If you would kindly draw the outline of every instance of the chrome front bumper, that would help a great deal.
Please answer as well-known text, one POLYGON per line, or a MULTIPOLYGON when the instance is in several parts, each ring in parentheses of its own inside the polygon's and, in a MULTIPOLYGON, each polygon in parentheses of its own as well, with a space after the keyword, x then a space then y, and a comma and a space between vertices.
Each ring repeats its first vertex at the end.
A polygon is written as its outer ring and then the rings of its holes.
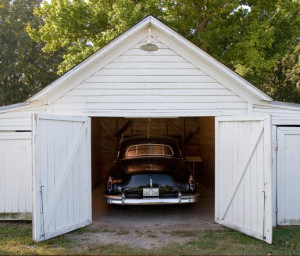
POLYGON ((181 194, 176 198, 149 198, 137 199, 127 198, 126 199, 124 195, 121 196, 105 195, 105 200, 108 204, 129 205, 155 205, 176 204, 183 204, 194 203, 198 201, 198 194, 182 196, 181 194))

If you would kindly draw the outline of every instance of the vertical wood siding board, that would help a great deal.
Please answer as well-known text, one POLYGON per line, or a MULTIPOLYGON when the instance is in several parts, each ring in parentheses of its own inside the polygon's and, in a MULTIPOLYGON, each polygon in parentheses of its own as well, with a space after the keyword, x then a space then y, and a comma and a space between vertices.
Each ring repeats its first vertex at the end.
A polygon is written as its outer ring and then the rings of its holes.
MULTIPOLYGON (((1 180, 0 178, 0 212, 4 212, 4 201, 5 199, 4 194, 5 196, 4 189, 4 183, 3 185, 5 178, 5 172, 4 170, 6 169, 4 165, 5 163, 4 161, 0 161, 0 174, 2 178, 1 180)), ((4 142, 0 140, 0 151, 3 158, 4 154, 5 153, 1 153, 4 152, 3 147, 4 142)))
POLYGON ((252 187, 251 181, 251 177, 253 172, 256 168, 256 163, 251 162, 249 168, 250 168, 248 173, 246 173, 246 178, 244 184, 244 191, 245 195, 244 199, 245 209, 245 226, 247 229, 251 229, 251 214, 252 210, 251 205, 251 196, 252 192, 251 185, 252 187))
MULTIPOLYGON (((265 170, 264 171, 264 166, 260 164, 258 164, 256 169, 260 170, 258 173, 258 180, 259 182, 256 190, 258 195, 257 205, 258 213, 259 219, 258 217, 259 222, 258 226, 258 230, 263 230, 264 228, 265 205, 265 201, 264 197, 265 195, 263 191, 264 191, 264 183, 266 180, 266 178, 264 174, 265 170)), ((257 153, 258 163, 263 163, 263 165, 266 160, 267 162, 267 155, 264 154, 264 138, 262 137, 259 144, 258 143, 257 153)))
POLYGON ((52 208, 48 210, 45 215, 46 217, 45 216, 46 224, 49 220, 50 222, 51 217, 54 212, 53 210, 55 209, 54 205, 56 204, 56 197, 57 199, 61 192, 61 191, 64 187, 63 186, 71 170, 72 164, 75 156, 77 155, 75 154, 79 143, 81 142, 83 138, 82 134, 85 132, 85 128, 86 124, 84 123, 81 127, 80 131, 76 137, 76 139, 73 143, 69 144, 72 145, 72 150, 69 150, 67 161, 64 164, 64 168, 62 168, 63 170, 65 169, 66 171, 61 178, 59 183, 57 186, 57 190, 56 190, 53 198, 51 198, 51 203, 50 201, 51 207, 52 208))
MULTIPOLYGON (((81 160, 79 163, 79 157, 82 156, 82 151, 81 151, 84 140, 82 140, 77 150, 77 156, 74 160, 73 166, 74 170, 72 173, 73 179, 74 179, 72 193, 73 191, 73 198, 74 212, 75 218, 74 218, 76 222, 81 219, 81 214, 80 205, 84 205, 84 204, 81 200, 81 194, 83 194, 82 187, 79 183, 79 179, 78 174, 79 176, 79 170, 81 166, 80 162, 82 162, 81 160)), ((86 132, 84 132, 82 136, 86 137, 85 136, 86 132)), ((74 123, 73 125, 75 126, 76 124, 74 123)), ((84 179, 81 181, 84 182, 84 179)), ((73 135, 76 136, 76 134, 73 135)))
POLYGON ((223 200, 224 202, 223 196, 224 198, 223 187, 224 185, 223 182, 228 180, 225 179, 230 177, 230 172, 229 174, 227 168, 226 159, 224 156, 224 154, 222 154, 224 151, 223 146, 224 148, 224 140, 227 138, 223 135, 225 128, 222 127, 225 125, 223 122, 220 122, 220 151, 219 149, 220 155, 220 160, 219 164, 220 172, 220 187, 219 196, 220 194, 219 201, 219 219, 221 219, 221 210, 223 206, 223 200), (225 168, 224 169, 224 171, 222 173, 221 167, 225 168), (228 176, 226 176, 226 175, 228 172, 228 176), (225 178, 224 176, 225 175, 225 178))
POLYGON ((55 189, 55 177, 54 168, 56 159, 55 156, 55 143, 57 135, 59 131, 56 129, 56 125, 52 122, 48 122, 48 127, 47 138, 48 136, 47 145, 47 159, 51 159, 52 160, 48 161, 47 172, 47 190, 48 196, 47 201, 53 196, 55 189))
MULTIPOLYGON (((243 206, 239 208, 241 212, 240 211, 239 218, 239 223, 241 223, 243 227, 247 227, 246 222, 246 208, 248 204, 249 203, 245 200, 246 198, 246 183, 248 183, 248 177, 249 173, 251 170, 251 161, 246 172, 240 188, 239 199, 239 205, 243 206)), ((245 130, 243 129, 242 133, 242 137, 243 139, 247 138, 245 135, 245 130)), ((246 142, 247 144, 247 139, 246 142)), ((245 143, 244 141, 243 144, 245 143)))
POLYGON ((30 185, 28 177, 31 174, 27 171, 31 169, 31 156, 29 153, 31 149, 31 140, 27 140, 26 143, 26 154, 24 154, 23 160, 25 164, 24 169, 24 176, 23 180, 24 186, 24 212, 30 212, 32 211, 28 211, 28 201, 29 197, 30 185))
POLYGON ((18 191, 17 196, 18 200, 16 212, 24 212, 25 210, 25 204, 24 206, 25 200, 25 194, 24 179, 26 167, 26 161, 24 158, 24 150, 26 150, 26 143, 23 143, 26 141, 21 141, 19 150, 18 150, 20 155, 19 157, 18 168, 16 168, 16 172, 19 177, 17 178, 18 180, 18 191), (19 169, 19 173, 18 171, 19 169))
POLYGON ((92 146, 91 143, 91 119, 89 118, 88 122, 88 126, 86 132, 87 141, 84 145, 84 155, 86 160, 85 163, 84 169, 89 170, 84 176, 84 177, 86 181, 84 188, 85 195, 87 195, 83 198, 84 206, 84 215, 86 219, 92 221, 92 209, 89 209, 89 205, 92 205, 91 202, 92 184, 91 174, 92 170, 91 165, 92 164, 91 151, 92 146))
POLYGON ((271 136, 272 138, 271 131, 271 117, 272 116, 269 115, 265 116, 264 125, 263 149, 264 161, 264 166, 263 166, 265 178, 264 180, 264 184, 262 184, 264 192, 265 191, 266 192, 262 194, 266 196, 264 198, 263 196, 263 201, 265 209, 264 214, 264 223, 263 221, 264 229, 264 234, 265 240, 268 244, 272 243, 272 235, 273 233, 272 226, 272 173, 271 168, 272 170, 272 160, 271 156, 272 144, 271 136))
MULTIPOLYGON (((239 212, 237 211, 239 213, 238 216, 238 223, 240 223, 244 228, 245 226, 244 216, 245 212, 245 203, 246 203, 244 199, 245 181, 247 178, 247 173, 249 172, 249 168, 251 164, 251 160, 245 174, 243 180, 241 181, 241 185, 239 189, 239 191, 237 195, 239 208, 238 207, 239 212)), ((245 134, 246 130, 244 129, 245 123, 244 123, 240 126, 239 124, 239 129, 241 132, 242 144, 241 142, 241 147, 245 152, 245 146, 246 144, 248 148, 249 143, 248 145, 247 141, 248 135, 246 138, 245 134)), ((247 122, 246 122, 247 124, 249 123, 247 122)))
MULTIPOLYGON (((297 169, 295 169, 299 171, 296 171, 297 178, 296 181, 297 179, 296 190, 296 195, 300 195, 300 185, 299 187, 300 181, 300 161, 299 157, 295 157, 293 158, 297 159, 297 169)), ((297 213, 296 218, 300 219, 300 202, 299 202, 300 200, 296 200, 297 204, 297 213)), ((294 152, 300 152, 300 130, 298 136, 298 138, 297 142, 298 140, 297 146, 298 144, 297 151, 294 152)))
MULTIPOLYGON (((293 187, 295 176, 294 172, 292 171, 290 172, 288 172, 289 180, 289 184, 290 184, 289 188, 289 192, 290 204, 289 211, 290 215, 288 217, 291 219, 293 219, 293 214, 295 209, 294 208, 295 204, 293 193, 294 195, 293 187)), ((293 135, 288 135, 287 138, 289 145, 287 148, 288 155, 293 156, 293 152, 295 152, 294 143, 295 138, 294 137, 293 135)), ((295 161, 291 161, 290 164, 291 171, 292 170, 294 170, 295 166, 295 161)))
MULTIPOLYGON (((231 160, 229 168, 231 171, 231 182, 230 187, 231 191, 227 194, 229 196, 232 192, 233 187, 236 182, 236 178, 238 175, 238 169, 234 169, 233 166, 234 162, 233 161, 233 157, 232 155, 235 148, 236 147, 240 148, 239 147, 239 145, 234 145, 234 143, 231 147, 231 153, 228 158, 229 159, 231 160)), ((231 206, 232 216, 232 221, 236 223, 237 222, 237 218, 239 214, 238 212, 239 208, 237 200, 238 199, 236 195, 235 195, 233 199, 230 208, 231 206)), ((234 127, 229 127, 232 125, 229 123, 227 123, 228 129, 227 127, 228 131, 227 134, 229 135, 227 144, 231 142, 229 140, 233 137, 235 133, 238 133, 238 135, 240 131, 237 123, 234 123, 232 126, 234 127)), ((227 196, 224 206, 227 207, 226 203, 231 199, 228 197, 227 196)))
MULTIPOLYGON (((229 140, 231 138, 232 134, 232 130, 229 124, 225 122, 223 125, 225 133, 223 136, 224 138, 223 146, 222 151, 225 152, 224 157, 224 162, 226 165, 226 171, 228 175, 228 179, 226 173, 223 174, 225 178, 226 182, 222 192, 224 196, 223 197, 222 207, 225 207, 225 204, 227 199, 228 193, 226 192, 226 188, 228 187, 232 188, 233 176, 234 178, 231 159, 232 149, 233 149, 232 145, 229 140), (226 151, 226 145, 231 145, 230 150, 226 151)), ((234 205, 232 204, 230 208, 230 212, 228 212, 228 219, 232 221, 233 221, 234 217, 234 205)), ((225 219, 224 218, 221 214, 221 219, 225 219)), ((219 209, 222 211, 223 208, 219 209)))
MULTIPOLYGON (((246 171, 247 171, 248 165, 251 160, 251 158, 253 155, 255 151, 258 141, 261 137, 262 131, 262 127, 259 127, 257 132, 255 133, 253 137, 254 141, 252 141, 250 147, 249 146, 250 151, 247 155, 245 164, 243 166, 241 173, 238 178, 237 180, 238 182, 233 186, 234 190, 234 193, 231 193, 230 198, 230 202, 227 204, 229 206, 231 202, 234 198, 235 194, 237 191, 243 178, 246 171)), ((228 208, 226 205, 226 208, 223 214, 223 216, 225 215, 228 209, 228 208)))
MULTIPOLYGON (((295 191, 293 191, 294 185, 296 183, 294 183, 296 176, 294 171, 293 171, 291 172, 290 173, 290 198, 291 202, 296 202, 294 195, 295 191)), ((296 140, 295 136, 291 135, 290 134, 289 139, 290 147, 288 147, 288 151, 291 156, 293 156, 296 148, 295 147, 295 140, 296 140)), ((296 203, 291 203, 290 212, 290 218, 293 219, 296 208, 296 203)), ((295 170, 296 165, 296 161, 292 161, 290 162, 291 170, 295 170)))
POLYGON ((283 158, 285 162, 284 163, 284 184, 283 182, 284 188, 284 197, 285 219, 289 219, 290 217, 290 207, 291 203, 290 196, 290 186, 291 188, 290 179, 290 172, 289 172, 285 170, 290 170, 291 166, 289 161, 285 161, 285 159, 289 159, 289 153, 287 147, 291 145, 289 145, 287 135, 284 135, 284 158, 283 158))
POLYGON ((250 175, 249 180, 249 192, 250 196, 249 205, 250 206, 249 227, 254 230, 258 230, 256 224, 257 214, 256 216, 257 200, 256 195, 257 193, 256 188, 257 190, 256 178, 256 174, 258 166, 257 165, 257 151, 255 155, 253 158, 254 161, 250 164, 250 169, 251 167, 249 174, 250 175), (252 194, 252 198, 251 196, 252 194))
MULTIPOLYGON (((292 170, 290 173, 290 181, 289 181, 291 185, 289 186, 290 188, 290 192, 289 190, 291 203, 290 212, 290 218, 293 219, 294 219, 294 215, 296 208, 296 203, 293 202, 296 202, 295 193, 294 188, 297 186, 294 186, 295 182, 294 184, 296 174, 294 170, 296 170, 297 166, 295 165, 296 163, 297 162, 292 160, 290 163, 291 169, 292 170)), ((290 146, 286 149, 288 149, 288 153, 293 160, 294 153, 296 149, 295 144, 296 140, 297 140, 295 136, 293 135, 289 135, 289 142, 290 146)))
MULTIPOLYGON (((67 190, 68 192, 66 198, 65 196, 65 201, 70 207, 70 215, 68 212, 69 208, 67 208, 66 216, 68 223, 76 222, 80 217, 78 210, 76 206, 75 198, 75 196, 78 201, 80 199, 78 198, 75 190, 77 190, 80 188, 74 186, 78 186, 77 179, 77 175, 76 175, 78 168, 78 161, 79 156, 78 151, 82 142, 83 141, 81 141, 76 150, 75 156, 74 158, 69 176, 67 180, 67 190)), ((70 124, 72 133, 68 144, 71 145, 76 137, 80 129, 81 123, 75 122, 71 122, 70 124)))
MULTIPOLYGON (((58 203, 56 203, 58 210, 55 214, 57 219, 58 219, 58 224, 56 230, 61 228, 66 224, 64 223, 68 223, 68 218, 66 215, 68 207, 69 202, 72 203, 72 200, 67 200, 67 199, 69 195, 69 181, 73 182, 72 181, 72 176, 69 172, 67 179, 66 177, 65 183, 61 191, 61 194, 58 200, 58 203)), ((63 132, 63 133, 66 138, 66 149, 65 158, 61 158, 61 166, 59 171, 59 175, 57 179, 57 185, 56 185, 58 188, 58 184, 64 175, 66 175, 66 171, 63 166, 65 165, 65 162, 69 154, 70 150, 70 144, 71 146, 74 139, 73 134, 73 132, 72 121, 62 121, 60 125, 61 125, 63 132)))
MULTIPOLYGON (((291 219, 291 210, 292 206, 291 193, 292 195, 291 189, 292 185, 291 180, 292 174, 291 176, 291 171, 286 171, 287 170, 291 170, 292 166, 290 161, 289 161, 285 164, 285 180, 284 185, 286 197, 285 195, 285 208, 286 210, 285 219, 291 219)), ((291 143, 289 140, 289 135, 285 135, 284 138, 284 159, 289 159, 290 152, 289 148, 291 147, 291 143)))
MULTIPOLYGON (((11 180, 12 172, 10 171, 7 174, 7 183, 5 183, 5 190, 7 197, 8 200, 6 200, 6 210, 7 212, 11 212, 12 210, 11 201, 12 203, 12 191, 11 180)), ((11 170, 11 161, 8 161, 7 164, 7 169, 9 170, 11 170)), ((7 151, 6 154, 7 159, 11 159, 7 151)), ((7 146, 7 140, 6 142, 6 148, 7 146)))
MULTIPOLYGON (((3 191, 2 195, 4 196, 3 201, 3 212, 8 212, 8 210, 7 203, 9 199, 8 198, 6 191, 6 186, 8 183, 8 178, 9 173, 6 171, 8 168, 7 164, 8 165, 7 161, 3 161, 3 173, 2 173, 4 178, 3 179, 3 184, 2 182, 3 188, 2 192, 3 191)), ((7 159, 7 150, 5 150, 6 146, 6 141, 4 140, 2 145, 3 145, 1 152, 3 152, 4 159, 7 159)))
MULTIPOLYGON (((75 193, 75 192, 74 188, 76 176, 75 178, 76 166, 78 163, 78 149, 76 153, 76 155, 70 168, 72 169, 68 175, 66 182, 65 189, 64 187, 65 192, 61 192, 64 194, 63 198, 62 203, 66 205, 66 206, 63 210, 62 214, 66 220, 67 223, 71 223, 76 221, 77 213, 75 207, 75 199, 74 201, 75 193)), ((76 128, 77 124, 78 123, 70 122, 71 128, 67 130, 71 131, 70 137, 68 137, 68 149, 70 144, 71 146, 73 141, 75 137, 76 139, 76 133, 78 132, 77 127, 76 128)))
MULTIPOLYGON (((80 214, 80 219, 87 219, 87 215, 85 213, 85 205, 86 203, 85 198, 87 193, 86 190, 85 186, 87 183, 86 174, 80 175, 81 170, 85 170, 86 160, 87 162, 86 150, 86 140, 83 140, 78 152, 79 156, 82 156, 85 161, 79 161, 78 166, 77 175, 77 179, 78 185, 80 188, 80 192, 78 189, 78 197, 79 199, 77 203, 78 210, 80 214), (80 183, 84 184, 84 186, 81 186, 80 183)), ((84 135, 85 139, 87 135, 87 128, 84 135)))
MULTIPOLYGON (((299 157, 296 157, 298 163, 297 167, 298 165, 297 177, 298 175, 297 183, 298 181, 296 188, 297 186, 297 191, 298 191, 297 193, 299 196, 300 192, 300 185, 299 187, 300 181, 300 170, 299 172, 300 166, 300 161, 299 157)), ((297 152, 300 152, 300 132, 299 130, 298 137, 298 147, 297 152)), ((297 200, 298 204, 298 211, 297 218, 299 218, 300 220, 300 204, 299 200, 297 200)))
POLYGON ((218 218, 219 220, 220 213, 219 215, 219 210, 220 192, 220 183, 219 185, 220 177, 220 151, 219 153, 220 147, 220 128, 219 130, 220 124, 217 118, 215 118, 215 214, 214 218, 216 222, 218 218))
POLYGON ((278 214, 278 223, 281 224, 283 219, 283 216, 285 216, 285 208, 284 204, 285 200, 284 199, 285 195, 284 186, 284 161, 284 137, 281 128, 277 128, 278 134, 278 145, 277 162, 278 166, 277 171, 277 178, 278 176, 277 183, 278 181, 277 186, 278 192, 277 190, 278 214))
POLYGON ((37 127, 38 121, 36 114, 33 114, 32 117, 32 170, 32 190, 33 194, 32 201, 33 202, 32 207, 32 238, 34 241, 38 241, 40 237, 40 234, 37 227, 41 226, 39 220, 39 215, 37 214, 40 210, 39 200, 37 198, 37 184, 39 179, 36 170, 38 167, 38 162, 35 160, 40 158, 41 157, 37 158, 39 151, 37 150, 38 146, 39 137, 37 137, 38 131, 37 127))

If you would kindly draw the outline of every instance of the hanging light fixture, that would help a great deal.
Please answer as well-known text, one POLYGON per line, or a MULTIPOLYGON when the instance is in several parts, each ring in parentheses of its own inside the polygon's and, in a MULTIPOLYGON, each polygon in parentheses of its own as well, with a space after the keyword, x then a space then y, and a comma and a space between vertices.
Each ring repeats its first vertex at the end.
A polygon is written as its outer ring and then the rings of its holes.
POLYGON ((159 49, 157 45, 152 43, 151 42, 151 30, 149 26, 148 40, 146 41, 148 41, 147 44, 145 44, 141 46, 140 47, 141 50, 150 52, 155 51, 157 51, 159 49))

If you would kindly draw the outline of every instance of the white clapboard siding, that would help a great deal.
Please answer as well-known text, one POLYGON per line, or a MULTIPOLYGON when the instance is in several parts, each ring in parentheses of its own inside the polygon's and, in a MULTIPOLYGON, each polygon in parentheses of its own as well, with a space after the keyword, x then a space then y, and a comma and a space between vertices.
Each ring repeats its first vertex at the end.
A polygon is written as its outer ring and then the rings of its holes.
POLYGON ((212 83, 216 82, 214 79, 209 76, 204 75, 198 76, 178 76, 174 74, 175 75, 169 76, 116 76, 97 76, 95 75, 85 80, 86 83, 116 83, 122 81, 126 83, 184 83, 212 83))
POLYGON ((140 96, 126 96, 126 97, 118 95, 110 96, 112 95, 90 96, 85 96, 82 95, 78 96, 66 96, 59 100, 59 103, 75 103, 73 102, 82 103, 124 103, 128 102, 135 103, 155 103, 159 102, 174 103, 184 103, 188 101, 191 103, 193 102, 196 103, 200 102, 203 103, 217 103, 221 101, 231 103, 229 102, 244 103, 242 99, 237 96, 233 95, 233 96, 229 95, 225 96, 200 96, 194 95, 189 97, 185 96, 176 95, 171 97, 167 96, 155 96, 151 95, 145 96, 144 95, 140 96))
POLYGON ((27 106, 20 109, 15 110, 11 109, 7 110, 7 112, 0 113, 0 131, 31 131, 32 129, 32 114, 37 112, 40 113, 45 113, 46 111, 46 106, 27 106))
MULTIPOLYGON (((134 102, 125 103, 119 102, 115 104, 99 103, 63 103, 55 104, 52 109, 54 111, 65 109, 74 110, 125 110, 123 111, 130 110, 136 110, 137 108, 141 110, 155 110, 159 111, 164 110, 174 110, 173 104, 167 102, 159 103, 153 102, 142 104, 134 102)), ((188 103, 184 102, 175 103, 178 109, 185 110, 191 110, 195 109, 204 110, 219 110, 228 109, 226 110, 233 109, 233 110, 240 109, 246 109, 247 104, 243 102, 241 103, 237 102, 237 103, 232 102, 212 103, 203 102, 199 103, 191 102, 188 103)))
POLYGON ((271 243, 272 239, 271 176, 271 125, 269 116, 255 117, 222 117, 216 118, 216 185, 215 214, 216 222, 240 231, 257 238, 271 243))
MULTIPOLYGON (((189 103, 183 102, 179 102, 175 104, 178 108, 183 110, 186 109, 213 109, 241 109, 246 108, 246 103, 211 103, 203 102, 205 103, 191 102, 187 102, 189 103)), ((96 109, 105 109, 112 110, 110 109, 122 110, 131 109, 133 110, 137 108, 137 104, 133 103, 120 103, 108 106, 108 104, 104 103, 87 103, 87 109, 91 110, 96 109)), ((152 110, 166 110, 173 109, 173 105, 168 102, 159 103, 153 102, 151 102, 147 104, 140 104, 140 105, 139 109, 152 110)))
POLYGON ((254 107, 253 112, 256 114, 271 114, 272 116, 272 123, 276 125, 293 125, 295 124, 300 125, 300 110, 299 106, 298 109, 294 108, 295 109, 290 109, 284 106, 276 106, 272 107, 268 106, 258 106, 254 107))
POLYGON ((82 95, 91 96, 100 96, 104 95, 109 96, 107 95, 114 96, 140 96, 144 95, 145 96, 179 96, 177 95, 186 96, 196 95, 201 96, 221 96, 236 95, 232 91, 224 89, 206 89, 202 90, 192 89, 187 89, 158 89, 157 90, 153 89, 136 90, 128 89, 120 90, 122 89, 110 90, 77 90, 75 89, 66 94, 67 96, 71 95, 78 96, 82 95))
POLYGON ((141 65, 141 63, 135 62, 120 63, 118 62, 113 62, 109 64, 104 68, 111 69, 126 69, 137 69, 135 70, 142 69, 192 69, 196 67, 191 64, 192 63, 186 62, 178 62, 180 63, 174 62, 146 62, 141 65))
POLYGON ((178 76, 203 76, 206 74, 204 73, 198 69, 194 68, 188 69, 180 69, 182 68, 174 69, 127 69, 119 69, 105 68, 95 74, 95 76, 174 76, 175 73, 177 77, 178 76))
MULTIPOLYGON (((32 213, 32 157, 31 136, 31 132, 0 132, 0 205, 0 213, 32 213)), ((6 215, 0 214, 0 219, 6 215)))
POLYGON ((163 56, 157 55, 139 56, 134 56, 122 55, 115 60, 115 62, 120 63, 136 62, 141 63, 155 62, 176 63, 183 63, 187 62, 184 58, 179 56, 180 55, 172 56, 163 56))
MULTIPOLYGON (((77 86, 76 89, 75 89, 71 91, 82 90, 88 90, 92 89, 104 91, 102 90, 123 90, 121 89, 130 90, 137 90, 150 89, 154 90, 167 89, 195 89, 199 90, 204 89, 220 89, 224 90, 224 86, 218 83, 139 83, 131 83, 120 82, 116 83, 83 83, 77 86)), ((80 95, 85 96, 82 91, 80 95)), ((71 92, 66 95, 72 95, 72 93, 71 92)), ((232 92, 231 95, 235 95, 232 92)), ((225 89, 225 90, 230 92, 230 91, 225 89)), ((94 92, 97 93, 97 91, 94 92)))
POLYGON ((150 52, 143 51, 138 47, 148 41, 144 39, 133 47, 76 86, 71 90, 54 102, 51 108, 54 114, 64 113, 68 110, 77 115, 82 111, 86 114, 92 115, 97 112, 101 116, 107 116, 108 112, 112 116, 120 116, 123 110, 123 115, 139 116, 143 114, 148 117, 151 111, 157 116, 163 116, 163 112, 167 115, 170 113, 177 111, 177 115, 181 116, 191 115, 198 112, 197 117, 202 114, 206 116, 209 111, 218 115, 223 114, 227 115, 239 113, 245 114, 248 109, 247 103, 240 97, 210 76, 189 62, 174 51, 170 49, 156 39, 154 42, 158 44, 160 48, 158 51, 150 52))
POLYGON ((300 192, 300 157, 300 127, 278 127, 277 130, 278 152, 277 153, 277 206, 278 210, 277 217, 277 225, 300 225, 300 202, 299 198, 300 192))
POLYGON ((176 56, 177 54, 173 51, 172 50, 167 48, 159 49, 158 51, 148 52, 144 51, 139 48, 133 48, 127 51, 127 52, 122 55, 125 56, 176 56))
POLYGON ((85 110, 79 109, 81 110, 72 109, 74 110, 62 109, 57 110, 53 110, 52 114, 59 115, 82 116, 82 115, 94 117, 119 117, 138 118, 142 118, 140 117, 146 118, 150 117, 154 118, 177 117, 189 117, 194 116, 192 117, 211 116, 220 116, 225 115, 223 116, 240 115, 247 115, 248 113, 246 109, 240 110, 236 109, 232 110, 233 109, 225 110, 226 109, 220 110, 182 110, 178 114, 178 110, 174 110, 174 109, 166 111, 166 110, 128 110, 124 111, 108 110, 85 110))

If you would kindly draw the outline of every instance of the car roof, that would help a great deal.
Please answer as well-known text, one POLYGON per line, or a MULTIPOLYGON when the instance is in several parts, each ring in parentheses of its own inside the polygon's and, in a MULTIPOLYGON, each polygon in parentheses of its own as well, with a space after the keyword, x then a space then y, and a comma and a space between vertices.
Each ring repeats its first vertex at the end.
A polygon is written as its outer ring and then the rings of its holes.
POLYGON ((130 145, 146 143, 157 144, 166 144, 174 147, 178 145, 178 140, 174 138, 167 136, 131 136, 133 137, 128 137, 121 141, 121 143, 122 147, 130 145))

